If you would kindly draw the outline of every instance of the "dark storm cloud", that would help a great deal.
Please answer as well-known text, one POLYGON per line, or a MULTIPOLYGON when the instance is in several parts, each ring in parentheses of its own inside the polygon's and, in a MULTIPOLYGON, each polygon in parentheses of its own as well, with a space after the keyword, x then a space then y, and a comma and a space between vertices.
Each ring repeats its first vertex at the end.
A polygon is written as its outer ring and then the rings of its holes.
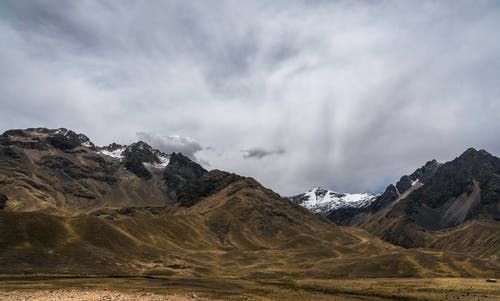
POLYGON ((263 148, 259 148, 255 147, 257 148, 252 148, 245 150, 241 151, 243 152, 243 158, 248 159, 250 158, 261 159, 267 156, 276 155, 282 155, 286 153, 285 149, 280 148, 273 150, 267 150, 263 148))
POLYGON ((500 68, 500 8, 496 2, 478 1, 196 1, 16 1, 0 1, 0 130, 41 126, 53 128, 66 127, 86 134, 100 146, 111 142, 128 143, 138 139, 135 133, 147 133, 140 138, 168 152, 180 151, 202 162, 210 162, 212 167, 254 177, 282 194, 291 195, 319 185, 338 190, 375 192, 433 158, 443 161, 452 159, 469 147, 483 148, 499 156, 500 68), (277 145, 287 152, 278 152, 277 145))

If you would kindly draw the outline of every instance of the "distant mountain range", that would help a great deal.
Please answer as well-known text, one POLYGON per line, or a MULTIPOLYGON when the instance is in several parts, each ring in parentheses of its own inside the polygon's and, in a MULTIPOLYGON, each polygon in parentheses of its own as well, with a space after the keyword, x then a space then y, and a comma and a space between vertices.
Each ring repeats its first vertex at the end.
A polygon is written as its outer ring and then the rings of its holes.
POLYGON ((344 194, 317 188, 290 200, 275 193, 251 178, 216 170, 209 171, 180 153, 166 154, 141 141, 127 145, 112 144, 103 147, 95 146, 87 136, 66 129, 31 128, 22 130, 10 130, 0 135, 0 273, 19 275, 41 274, 74 275, 158 275, 180 279, 203 278, 231 279, 242 278, 258 281, 273 279, 328 279, 334 277, 453 277, 473 276, 490 277, 498 275, 500 166, 499 159, 483 151, 469 150, 453 161, 443 164, 431 161, 411 175, 403 177, 396 185, 390 185, 382 195, 344 194), (314 214, 297 203, 323 214, 314 214))
POLYGON ((422 182, 431 176, 441 164, 434 160, 428 162, 423 166, 410 175, 405 175, 397 182, 396 186, 391 184, 383 194, 357 193, 341 193, 334 191, 317 187, 310 190, 305 193, 290 197, 288 198, 293 202, 302 206, 316 213, 327 216, 334 221, 341 224, 345 223, 347 219, 362 211, 362 209, 367 207, 377 200, 377 207, 385 206, 383 205, 391 200, 390 195, 399 195, 413 188, 420 187, 422 182))

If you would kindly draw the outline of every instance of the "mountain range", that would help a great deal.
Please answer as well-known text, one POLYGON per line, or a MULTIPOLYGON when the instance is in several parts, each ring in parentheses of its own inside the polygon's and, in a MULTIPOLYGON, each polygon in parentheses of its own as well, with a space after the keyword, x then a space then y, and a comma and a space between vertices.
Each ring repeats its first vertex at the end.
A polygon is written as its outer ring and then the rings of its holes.
POLYGON ((428 277, 495 276, 499 270, 499 226, 500 160, 484 151, 469 150, 453 161, 443 164, 432 161, 378 195, 337 193, 317 188, 291 201, 264 187, 254 179, 218 170, 207 170, 181 153, 164 153, 142 141, 126 145, 112 144, 101 147, 95 145, 84 135, 65 129, 30 128, 23 130, 10 130, 0 135, 0 274, 128 275, 161 275, 180 278, 259 279, 355 277, 428 277), (313 213, 297 204, 306 205, 315 212, 328 212, 323 215, 313 213), (316 197, 316 203, 310 201, 312 196, 316 197))
MULTIPOLYGON (((450 162, 440 163, 435 160, 429 161, 410 175, 405 175, 394 185, 390 184, 381 195, 373 196, 366 202, 340 202, 334 198, 319 202, 321 207, 310 206, 313 202, 314 196, 319 197, 316 188, 316 194, 308 193, 289 198, 293 201, 315 212, 322 214, 337 224, 362 228, 388 242, 407 248, 435 248, 453 251, 467 251, 478 256, 485 256, 498 263, 500 241, 498 237, 500 214, 500 159, 483 150, 470 149, 450 162)), ((342 194, 347 196, 367 195, 369 194, 342 194)), ((320 195, 326 190, 320 190, 320 195)))

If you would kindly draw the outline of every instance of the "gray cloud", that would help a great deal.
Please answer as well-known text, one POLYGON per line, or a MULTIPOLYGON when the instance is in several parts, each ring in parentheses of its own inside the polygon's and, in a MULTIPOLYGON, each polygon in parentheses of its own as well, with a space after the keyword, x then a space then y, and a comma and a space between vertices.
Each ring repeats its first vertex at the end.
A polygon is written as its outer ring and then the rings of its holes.
MULTIPOLYGON (((197 160, 195 154, 204 149, 198 142, 191 138, 187 137, 183 137, 176 135, 162 136, 154 135, 142 132, 136 134, 138 138, 149 144, 153 147, 165 153, 169 154, 175 152, 177 153, 180 152, 184 155, 192 159, 197 160)), ((209 163, 204 161, 205 165, 209 163)))
POLYGON ((274 150, 269 150, 262 148, 254 147, 256 148, 252 148, 245 150, 243 150, 243 158, 248 159, 250 158, 261 159, 267 156, 276 155, 282 155, 286 153, 286 151, 282 148, 278 148, 274 150))
POLYGON ((253 177, 280 193, 290 195, 318 185, 341 191, 378 191, 432 158, 446 162, 471 146, 499 154, 500 70, 500 6, 497 2, 445 1, 212 1, 208 2, 150 1, 146 5, 127 1, 0 1, 0 130, 40 126, 70 128, 88 135, 96 144, 129 143, 137 139, 136 133, 160 133, 150 139, 168 150, 175 149, 221 169, 253 177), (246 160, 240 151, 258 145, 265 153, 277 145, 286 150, 284 154, 263 156, 258 160, 246 160), (192 137, 198 144, 166 142, 159 138, 174 133, 181 137, 192 137))

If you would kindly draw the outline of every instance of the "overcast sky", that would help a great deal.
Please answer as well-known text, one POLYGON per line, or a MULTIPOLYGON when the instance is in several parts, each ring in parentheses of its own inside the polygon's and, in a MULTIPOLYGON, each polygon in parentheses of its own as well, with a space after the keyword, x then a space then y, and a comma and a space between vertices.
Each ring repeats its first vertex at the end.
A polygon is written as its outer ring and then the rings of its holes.
POLYGON ((112 142, 127 143, 142 139, 166 151, 182 151, 211 169, 221 169, 252 177, 281 194, 292 195, 317 186, 343 191, 361 191, 380 192, 388 184, 434 158, 441 162, 452 159, 469 147, 483 148, 496 155, 500 154, 500 8, 499 1, 155 1, 4 1, 0 1, 0 130, 43 126, 51 128, 66 127, 85 134, 97 145, 106 145, 112 142))

